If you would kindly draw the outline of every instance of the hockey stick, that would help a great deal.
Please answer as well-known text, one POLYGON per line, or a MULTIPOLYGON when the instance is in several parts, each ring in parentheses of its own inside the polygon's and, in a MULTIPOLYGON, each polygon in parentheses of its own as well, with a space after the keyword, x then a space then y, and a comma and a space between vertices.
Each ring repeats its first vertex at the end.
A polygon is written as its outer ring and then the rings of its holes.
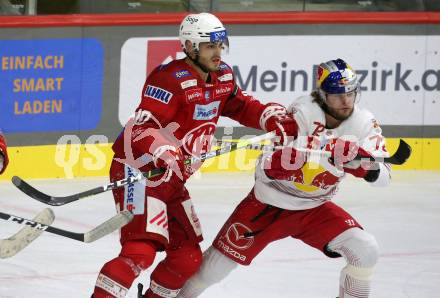
MULTIPOLYGON (((8 258, 13 256, 19 252, 23 249, 42 234, 43 230, 40 230, 27 226, 21 229, 20 229, 20 230, 12 236, 5 239, 0 239, 0 258, 8 258)), ((50 208, 46 208, 35 216, 32 221, 40 224, 49 225, 53 222, 55 218, 54 214, 50 208)), ((3 215, 6 215, 2 213, 0 216, 4 219, 3 215)))
POLYGON ((397 165, 401 165, 405 163, 411 155, 412 151, 412 149, 409 144, 408 144, 402 139, 400 139, 398 148, 397 149, 394 154, 389 157, 370 157, 356 156, 356 160, 368 160, 376 162, 382 162, 397 165))
MULTIPOLYGON (((85 233, 77 233, 54 227, 44 223, 33 220, 29 220, 18 216, 0 212, 0 218, 4 220, 27 226, 27 227, 37 231, 40 233, 44 231, 68 238, 87 243, 93 242, 119 229, 131 221, 134 216, 130 211, 124 210, 99 225, 93 229, 85 233)), ((51 209, 48 208, 42 211, 46 213, 50 216, 54 216, 51 209)))
MULTIPOLYGON (((157 168, 150 171, 138 174, 138 175, 120 180, 101 186, 89 190, 66 196, 52 196, 44 193, 35 188, 17 176, 12 176, 12 182, 16 187, 29 196, 43 203, 54 206, 61 206, 77 200, 101 193, 143 180, 144 179, 149 179, 163 174, 166 170, 161 168, 157 168)), ((275 137, 275 133, 270 132, 268 133, 238 142, 228 144, 228 146, 220 148, 216 150, 205 153, 198 157, 193 157, 184 161, 185 165, 192 164, 199 161, 203 161, 223 154, 246 148, 252 144, 273 138, 275 137)))
MULTIPOLYGON (((388 157, 368 157, 357 155, 353 160, 357 160, 379 162, 387 163, 397 165, 401 165, 405 163, 410 156, 412 151, 411 147, 407 144, 404 140, 400 139, 398 147, 394 154, 388 157)), ((285 148, 281 146, 265 145, 257 144, 250 144, 247 148, 249 149, 263 151, 273 151, 285 148)), ((327 157, 331 157, 331 152, 322 150, 317 150, 302 148, 295 148, 295 150, 305 153, 319 155, 327 157)), ((225 141, 221 141, 217 144, 225 143, 225 141)), ((228 143, 231 141, 226 141, 228 143)))
MULTIPOLYGON (((387 163, 397 165, 401 165, 407 161, 411 154, 412 149, 404 140, 400 139, 398 147, 394 154, 388 157, 373 156, 367 157, 358 154, 353 160, 370 161, 380 163, 387 163)), ((331 157, 331 152, 318 150, 305 149, 299 148, 301 149, 296 149, 299 151, 312 154, 323 155, 327 157, 331 157)))

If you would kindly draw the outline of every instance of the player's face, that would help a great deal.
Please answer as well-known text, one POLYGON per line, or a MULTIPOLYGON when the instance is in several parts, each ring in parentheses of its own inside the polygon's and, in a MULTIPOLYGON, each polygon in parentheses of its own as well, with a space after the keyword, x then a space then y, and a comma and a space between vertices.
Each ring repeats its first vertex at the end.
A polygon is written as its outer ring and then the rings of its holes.
POLYGON ((354 104, 356 97, 356 91, 340 94, 326 94, 326 102, 329 110, 332 116, 339 120, 343 121, 350 117, 353 112, 354 108, 354 104))
POLYGON ((200 63, 206 67, 209 71, 215 71, 219 70, 219 68, 221 60, 221 56, 223 49, 224 48, 222 43, 217 43, 205 42, 199 44, 199 63, 200 63))

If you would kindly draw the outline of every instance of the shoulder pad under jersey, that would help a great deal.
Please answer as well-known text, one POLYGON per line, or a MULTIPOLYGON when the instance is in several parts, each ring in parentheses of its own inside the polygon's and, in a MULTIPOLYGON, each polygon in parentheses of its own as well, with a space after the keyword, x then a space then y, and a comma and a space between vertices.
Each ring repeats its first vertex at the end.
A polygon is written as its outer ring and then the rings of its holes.
POLYGON ((219 81, 224 82, 233 81, 234 79, 233 73, 231 68, 230 67, 230 66, 223 62, 221 62, 219 69, 216 73, 219 81))
POLYGON ((373 131, 378 134, 379 134, 383 133, 377 121, 374 116, 369 110, 362 108, 357 107, 350 120, 352 121, 351 125, 353 128, 359 135, 361 137, 365 134, 367 134, 373 131))

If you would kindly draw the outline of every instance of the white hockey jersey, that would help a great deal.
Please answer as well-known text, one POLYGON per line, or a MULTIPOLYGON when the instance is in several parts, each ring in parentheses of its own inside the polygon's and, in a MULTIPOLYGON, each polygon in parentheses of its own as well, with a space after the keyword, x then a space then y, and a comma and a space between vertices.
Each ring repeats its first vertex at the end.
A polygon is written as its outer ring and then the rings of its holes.
MULTIPOLYGON (((270 157, 271 152, 260 156, 256 169, 256 180, 254 189, 256 198, 262 202, 281 208, 291 210, 300 210, 314 208, 324 203, 332 198, 338 190, 338 185, 346 174, 334 166, 327 158, 316 155, 308 155, 307 160, 303 167, 295 171, 290 180, 274 180, 267 177, 261 165, 263 160, 270 157)), ((372 113, 355 105, 353 113, 349 118, 341 123, 337 128, 331 129, 326 128, 325 114, 318 104, 314 102, 311 96, 297 98, 287 110, 292 112, 299 128, 298 138, 293 146, 300 148, 306 148, 321 150, 326 150, 325 146, 330 140, 338 138, 353 141, 357 140, 361 147, 375 156, 389 156, 385 147, 385 140, 382 135, 382 131, 372 113)), ((389 167, 380 163, 380 176, 378 180, 382 184, 387 184, 390 178, 389 167)))

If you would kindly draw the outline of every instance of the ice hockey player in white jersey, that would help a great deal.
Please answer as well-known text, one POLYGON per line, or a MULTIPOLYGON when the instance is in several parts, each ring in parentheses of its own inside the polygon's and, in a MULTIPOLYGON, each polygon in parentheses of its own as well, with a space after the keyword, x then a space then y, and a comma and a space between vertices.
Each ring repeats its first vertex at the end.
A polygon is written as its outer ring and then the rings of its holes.
POLYGON ((370 285, 374 269, 378 259, 378 246, 374 236, 366 232, 354 218, 330 200, 336 193, 339 184, 348 173, 374 186, 386 186, 390 180, 389 166, 382 163, 361 162, 353 159, 358 154, 365 157, 372 156, 388 156, 380 127, 371 113, 357 106, 360 96, 360 87, 354 70, 340 58, 319 65, 317 77, 317 89, 312 92, 310 96, 301 97, 292 103, 288 110, 294 117, 298 125, 298 136, 294 143, 295 148, 306 148, 331 152, 331 158, 302 153, 290 147, 260 156, 257 164, 254 187, 245 199, 240 203, 221 229, 210 248, 205 251, 201 270, 187 282, 178 297, 184 298, 197 297, 208 287, 222 280, 239 264, 248 265, 269 243, 288 237, 293 237, 322 252, 329 257, 344 257, 347 263, 340 273, 339 286, 339 297, 349 298, 353 297, 365 298, 370 296, 370 285))

